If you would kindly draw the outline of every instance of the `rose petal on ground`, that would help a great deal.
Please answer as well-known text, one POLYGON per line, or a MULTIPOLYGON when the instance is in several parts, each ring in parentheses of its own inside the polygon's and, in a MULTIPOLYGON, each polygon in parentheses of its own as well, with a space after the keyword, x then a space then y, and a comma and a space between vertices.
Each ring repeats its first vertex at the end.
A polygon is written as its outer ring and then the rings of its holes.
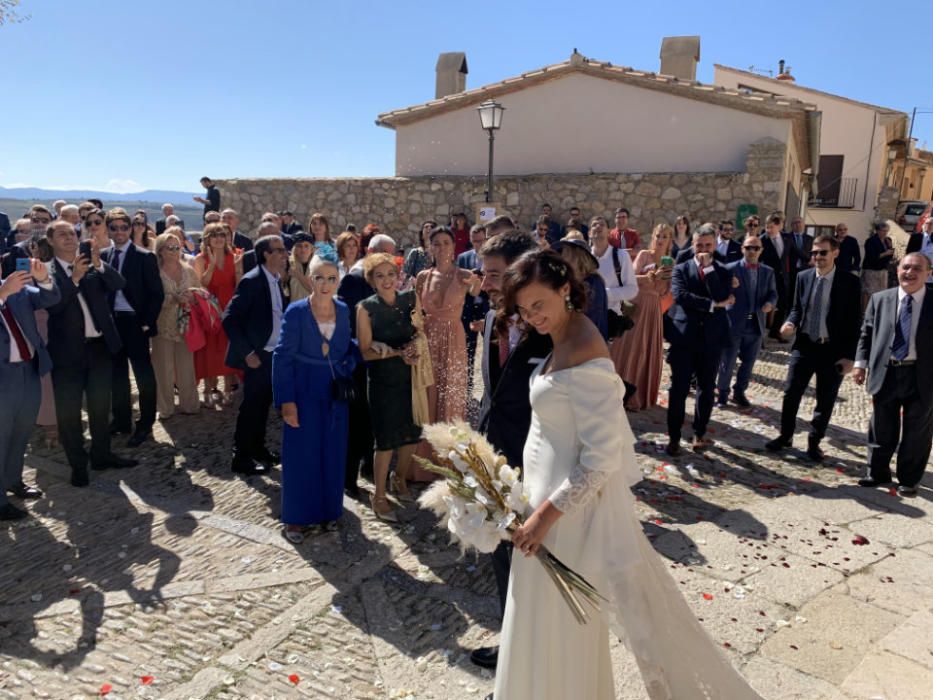
POLYGON ((289 681, 293 684, 297 686, 300 682, 300 677, 296 674, 290 674, 288 677, 289 681))
POLYGON ((154 681, 154 677, 150 675, 143 675, 140 679, 141 684, 146 686, 151 685, 154 681))

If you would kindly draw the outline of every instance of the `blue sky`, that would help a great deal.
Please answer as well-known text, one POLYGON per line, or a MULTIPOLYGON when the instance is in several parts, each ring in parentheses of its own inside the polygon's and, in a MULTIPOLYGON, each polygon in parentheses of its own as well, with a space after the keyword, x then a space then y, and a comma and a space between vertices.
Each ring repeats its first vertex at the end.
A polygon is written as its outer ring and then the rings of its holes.
MULTIPOLYGON (((197 191, 200 175, 216 177, 374 176, 394 174, 394 132, 374 125, 377 113, 433 99, 435 58, 441 51, 466 51, 471 88, 567 59, 575 46, 586 56, 647 70, 658 70, 661 37, 694 33, 702 36, 698 80, 712 82, 713 64, 774 69, 782 57, 802 85, 909 112, 914 105, 933 110, 927 86, 933 59, 916 37, 930 18, 918 1, 897 4, 897 21, 876 2, 696 2, 544 1, 458 2, 271 0, 22 0, 21 11, 32 15, 28 22, 0 27, 0 84, 5 104, 0 114, 0 185, 91 188, 125 192, 151 188, 197 191)), ((933 143, 933 114, 918 116, 914 134, 933 143)))

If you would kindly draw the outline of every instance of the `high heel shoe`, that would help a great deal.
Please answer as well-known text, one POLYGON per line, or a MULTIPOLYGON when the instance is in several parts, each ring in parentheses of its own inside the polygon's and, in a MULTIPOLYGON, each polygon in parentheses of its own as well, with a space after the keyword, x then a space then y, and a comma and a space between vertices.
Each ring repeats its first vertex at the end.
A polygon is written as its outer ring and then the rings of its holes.
POLYGON ((206 392, 202 401, 202 406, 205 408, 214 408, 215 403, 212 395, 210 392, 206 392))
POLYGON ((397 473, 392 473, 389 480, 390 488, 392 492, 400 502, 408 504, 414 503, 416 499, 407 485, 406 480, 400 478, 397 473))
POLYGON ((398 519, 397 514, 388 501, 384 496, 376 498, 375 494, 371 494, 370 499, 371 507, 375 516, 380 520, 391 523, 397 523, 398 519))

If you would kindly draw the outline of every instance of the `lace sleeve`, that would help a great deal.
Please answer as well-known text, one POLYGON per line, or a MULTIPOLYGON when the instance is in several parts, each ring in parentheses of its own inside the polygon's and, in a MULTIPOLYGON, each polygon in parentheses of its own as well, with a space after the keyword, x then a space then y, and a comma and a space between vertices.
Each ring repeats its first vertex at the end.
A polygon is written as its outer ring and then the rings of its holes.
POLYGON ((586 505, 595 498, 599 491, 609 480, 613 476, 613 472, 589 470, 579 463, 571 472, 571 473, 550 497, 551 503, 565 515, 586 505))

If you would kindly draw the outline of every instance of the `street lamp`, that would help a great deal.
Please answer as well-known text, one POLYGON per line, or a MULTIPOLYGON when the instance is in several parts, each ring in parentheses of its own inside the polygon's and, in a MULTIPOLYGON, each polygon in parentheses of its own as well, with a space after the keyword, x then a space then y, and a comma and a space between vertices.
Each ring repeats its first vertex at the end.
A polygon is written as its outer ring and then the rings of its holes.
POLYGON ((477 108, 481 121, 482 128, 488 132, 489 138, 489 153, 488 162, 487 183, 485 197, 485 202, 490 203, 493 189, 493 164, 494 142, 494 132, 500 128, 503 114, 505 108, 494 100, 490 99, 480 104, 477 108))

